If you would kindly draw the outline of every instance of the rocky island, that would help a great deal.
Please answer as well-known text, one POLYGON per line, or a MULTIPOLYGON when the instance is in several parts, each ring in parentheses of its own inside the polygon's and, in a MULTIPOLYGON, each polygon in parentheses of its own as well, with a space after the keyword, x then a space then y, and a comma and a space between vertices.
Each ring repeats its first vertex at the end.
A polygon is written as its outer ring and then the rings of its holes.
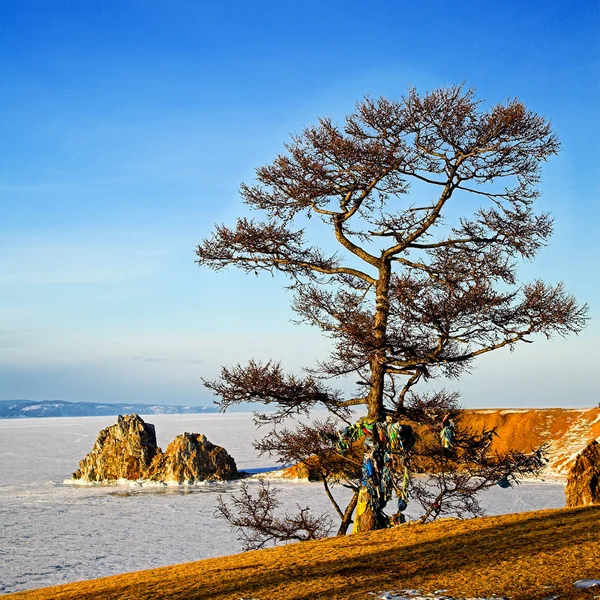
POLYGON ((115 483, 121 481, 138 481, 143 480, 171 484, 191 484, 201 481, 233 480, 240 477, 235 461, 224 448, 212 444, 204 435, 195 433, 185 433, 178 436, 172 441, 164 453, 157 445, 154 425, 147 423, 137 414, 119 416, 116 424, 101 430, 92 450, 80 461, 78 470, 72 474, 72 481, 84 483, 115 483))

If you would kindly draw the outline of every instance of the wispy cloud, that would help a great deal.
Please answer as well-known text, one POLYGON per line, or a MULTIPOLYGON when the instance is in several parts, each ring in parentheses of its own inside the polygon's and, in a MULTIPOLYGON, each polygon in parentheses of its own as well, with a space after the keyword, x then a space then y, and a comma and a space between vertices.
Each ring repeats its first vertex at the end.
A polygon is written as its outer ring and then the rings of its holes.
POLYGON ((0 330, 0 351, 5 350, 11 350, 15 348, 20 347, 27 343, 27 335, 25 331, 21 331, 9 330, 6 331, 0 330))
POLYGON ((144 353, 134 356, 133 360, 150 363, 163 363, 186 364, 206 364, 206 361, 202 359, 175 359, 155 356, 148 353, 144 353))
POLYGON ((137 361, 146 362, 167 362, 167 359, 153 356, 147 354, 143 354, 143 355, 134 356, 133 359, 137 361))
POLYGON ((89 237, 82 233, 70 236, 60 236, 61 239, 40 239, 29 236, 24 237, 6 236, 0 237, 0 284, 10 285, 29 284, 43 285, 56 284, 91 284, 138 280, 150 276, 158 271, 162 266, 170 252, 169 243, 161 244, 152 236, 145 236, 139 233, 127 236, 123 234, 116 235, 110 232, 94 232, 89 237))

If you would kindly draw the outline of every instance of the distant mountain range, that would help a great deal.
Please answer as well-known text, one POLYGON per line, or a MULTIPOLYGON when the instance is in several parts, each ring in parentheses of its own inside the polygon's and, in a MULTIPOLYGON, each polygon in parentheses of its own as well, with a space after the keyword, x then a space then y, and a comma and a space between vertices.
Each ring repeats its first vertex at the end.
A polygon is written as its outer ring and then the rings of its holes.
POLYGON ((79 402, 70 402, 58 400, 45 400, 41 401, 23 400, 0 400, 0 418, 76 417, 89 416, 112 416, 135 413, 142 414, 186 414, 215 413, 219 409, 215 407, 197 406, 182 406, 142 404, 79 402))

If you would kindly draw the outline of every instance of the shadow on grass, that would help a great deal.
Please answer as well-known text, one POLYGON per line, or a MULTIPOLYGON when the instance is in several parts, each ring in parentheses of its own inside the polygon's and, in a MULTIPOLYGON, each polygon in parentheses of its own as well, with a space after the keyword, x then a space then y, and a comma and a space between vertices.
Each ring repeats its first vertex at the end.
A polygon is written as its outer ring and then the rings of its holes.
MULTIPOLYGON (((497 523, 477 520, 469 522, 467 531, 452 532, 455 521, 448 522, 449 533, 435 538, 404 544, 402 540, 403 528, 398 528, 396 544, 387 537, 382 546, 368 534, 364 535, 364 551, 357 556, 345 557, 336 553, 337 549, 323 544, 321 548, 307 546, 304 558, 301 546, 290 547, 290 565, 284 558, 279 564, 280 568, 261 571, 244 582, 235 577, 235 571, 230 573, 231 578, 216 585, 195 591, 193 598, 206 600, 231 594, 231 598, 250 595, 261 589, 288 587, 291 595, 285 597, 279 593, 272 597, 299 600, 313 600, 318 597, 341 598, 355 597, 357 590, 356 582, 360 581, 360 590, 380 590, 391 584, 392 588, 419 587, 419 580, 446 579, 458 571, 473 573, 481 572, 496 564, 504 564, 506 569, 522 560, 533 564, 538 556, 545 557, 573 547, 574 543, 600 542, 600 507, 591 507, 585 519, 580 510, 533 514, 514 522, 497 523), (324 584, 319 592, 319 579, 324 584), (596 527, 590 526, 590 522, 596 522, 596 527), (305 582, 307 591, 301 591, 305 582)), ((431 538, 425 527, 420 534, 425 538, 431 538)), ((486 593, 504 593, 497 589, 486 593)), ((259 600, 269 600, 266 595, 259 600)))

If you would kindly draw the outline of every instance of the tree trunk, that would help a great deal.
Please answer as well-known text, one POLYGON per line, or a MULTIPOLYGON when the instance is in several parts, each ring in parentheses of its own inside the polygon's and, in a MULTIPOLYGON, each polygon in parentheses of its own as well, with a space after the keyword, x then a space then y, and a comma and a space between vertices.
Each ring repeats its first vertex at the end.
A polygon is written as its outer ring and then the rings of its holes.
MULTIPOLYGON (((377 423, 381 423, 385 428, 385 414, 383 401, 386 369, 387 339, 387 329, 390 306, 389 301, 389 289, 391 274, 391 266, 389 260, 383 260, 379 270, 379 276, 376 286, 376 304, 374 322, 373 338, 375 349, 370 361, 371 373, 369 394, 367 399, 368 411, 368 418, 377 428, 377 423)), ((357 510, 353 532, 369 531, 383 527, 380 516, 383 506, 379 506, 383 502, 380 497, 371 498, 368 488, 362 483, 358 499, 357 510)), ((378 436, 374 434, 372 439, 374 448, 373 459, 376 464, 375 473, 377 487, 379 484, 378 479, 383 470, 383 457, 386 449, 382 447, 378 436)))
POLYGON ((377 529, 377 521, 375 513, 369 504, 370 498, 369 493, 365 486, 361 486, 358 496, 356 515, 354 521, 353 533, 357 533, 361 532, 370 531, 377 529))
POLYGON ((356 490, 353 496, 345 510, 340 526, 337 533, 338 536, 346 535, 350 524, 352 523, 352 517, 358 501, 359 490, 356 490))
POLYGON ((373 339, 375 350, 370 361, 371 374, 369 394, 367 400, 369 419, 384 420, 383 395, 384 391, 387 343, 387 330, 390 306, 389 301, 389 287, 391 275, 391 266, 388 260, 381 263, 376 288, 376 303, 374 319, 373 339))

